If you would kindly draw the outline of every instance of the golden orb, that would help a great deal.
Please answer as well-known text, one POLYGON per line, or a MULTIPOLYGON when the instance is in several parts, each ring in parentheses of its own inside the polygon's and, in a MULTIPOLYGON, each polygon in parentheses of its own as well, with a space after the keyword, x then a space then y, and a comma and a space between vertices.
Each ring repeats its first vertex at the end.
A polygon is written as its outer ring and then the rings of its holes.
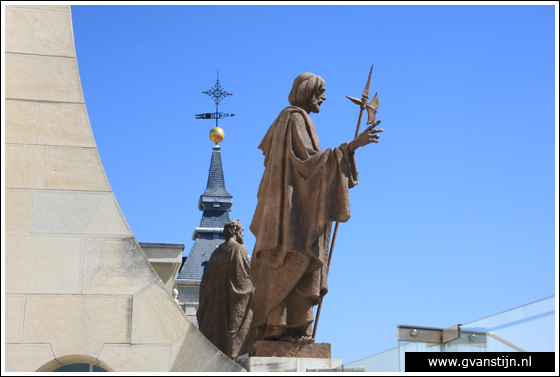
POLYGON ((209 137, 213 142, 217 143, 221 142, 224 138, 225 135, 223 130, 219 127, 215 127, 210 130, 209 137))

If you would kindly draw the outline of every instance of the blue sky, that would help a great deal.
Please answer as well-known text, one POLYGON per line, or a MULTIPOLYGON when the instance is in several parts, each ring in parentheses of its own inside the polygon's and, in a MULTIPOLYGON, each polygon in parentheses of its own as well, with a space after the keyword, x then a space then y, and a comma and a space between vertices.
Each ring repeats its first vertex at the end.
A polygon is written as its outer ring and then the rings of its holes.
POLYGON ((222 87, 234 95, 223 100, 219 110, 237 115, 219 122, 227 135, 221 145, 227 190, 235 197, 230 217, 240 219, 245 226, 245 242, 250 254, 255 240, 248 228, 257 202, 257 190, 264 169, 262 152, 256 149, 267 129, 285 106, 294 78, 307 70, 325 78, 327 99, 319 114, 312 115, 323 150, 353 138, 360 109, 344 96, 360 97, 373 63, 371 93, 379 92, 378 118, 384 131, 379 142, 356 151, 360 183, 350 191, 352 218, 340 226, 316 341, 332 343, 332 356, 349 363, 396 346, 397 324, 442 327, 465 323, 555 294, 555 62, 555 8, 551 6, 400 6, 338 5, 308 6, 72 6, 73 27, 81 79, 90 120, 103 165, 122 211, 139 242, 185 243, 186 254, 192 246, 191 235, 203 214, 197 209, 198 198, 205 190, 213 144, 207 136, 215 121, 194 119, 194 114, 215 111, 212 99, 201 93, 214 85, 218 68, 222 87))

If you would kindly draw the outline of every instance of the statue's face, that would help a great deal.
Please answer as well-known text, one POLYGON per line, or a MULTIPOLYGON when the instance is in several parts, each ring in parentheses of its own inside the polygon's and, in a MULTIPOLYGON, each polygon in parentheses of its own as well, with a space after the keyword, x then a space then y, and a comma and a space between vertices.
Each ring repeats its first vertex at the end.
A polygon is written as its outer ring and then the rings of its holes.
POLYGON ((238 243, 243 244, 243 228, 241 228, 236 235, 236 239, 238 243))
POLYGON ((325 89, 324 85, 320 85, 314 92, 312 97, 309 101, 309 110, 310 112, 319 113, 321 104, 326 100, 325 89))

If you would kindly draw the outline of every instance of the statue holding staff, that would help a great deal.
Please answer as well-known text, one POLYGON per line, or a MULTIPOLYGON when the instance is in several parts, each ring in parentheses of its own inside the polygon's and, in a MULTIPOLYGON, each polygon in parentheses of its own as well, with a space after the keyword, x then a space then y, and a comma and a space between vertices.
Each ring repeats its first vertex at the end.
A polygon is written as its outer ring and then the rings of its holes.
POLYGON ((253 299, 253 321, 258 331, 257 339, 310 343, 314 341, 312 337, 313 306, 319 304, 328 290, 327 286, 329 243, 333 221, 346 222, 350 217, 349 189, 358 184, 358 174, 354 152, 359 148, 378 141, 381 129, 374 129, 381 121, 375 122, 353 140, 335 148, 321 149, 315 128, 309 113, 319 113, 321 104, 325 101, 325 80, 307 71, 296 78, 288 98, 291 106, 286 107, 270 127, 259 146, 265 157, 265 170, 258 190, 258 202, 250 228, 256 239, 251 265, 251 274, 255 289, 253 299))

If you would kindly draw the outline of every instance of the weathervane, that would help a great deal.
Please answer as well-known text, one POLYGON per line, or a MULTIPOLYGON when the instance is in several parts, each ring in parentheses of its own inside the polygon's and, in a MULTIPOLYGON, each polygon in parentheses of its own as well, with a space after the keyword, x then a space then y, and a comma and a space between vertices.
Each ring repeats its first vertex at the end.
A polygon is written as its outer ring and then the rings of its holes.
POLYGON ((213 98, 216 105, 216 111, 213 113, 209 113, 195 114, 196 119, 216 119, 216 125, 210 132, 210 139, 217 144, 222 141, 224 137, 224 133, 222 129, 218 127, 218 123, 219 119, 221 119, 232 116, 232 117, 236 115, 234 114, 219 112, 219 105, 221 100, 233 94, 224 90, 221 86, 219 80, 219 71, 218 69, 216 84, 209 90, 201 92, 213 98))

